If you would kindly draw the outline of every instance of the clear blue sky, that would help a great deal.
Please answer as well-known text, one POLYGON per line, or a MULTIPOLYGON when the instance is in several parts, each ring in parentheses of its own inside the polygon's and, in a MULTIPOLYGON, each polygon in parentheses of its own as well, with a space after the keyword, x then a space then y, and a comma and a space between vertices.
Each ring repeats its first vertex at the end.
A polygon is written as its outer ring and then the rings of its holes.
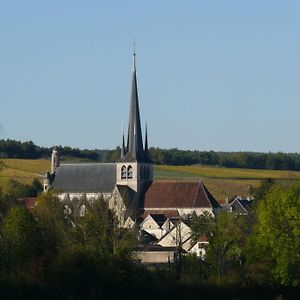
POLYGON ((132 40, 136 39, 141 118, 148 123, 150 146, 187 149, 236 151, 273 151, 300 152, 300 83, 300 1, 173 1, 95 1, 68 1, 58 0, 40 1, 22 0, 18 1, 2 0, 0 4, 0 137, 21 140, 31 140, 40 145, 48 146, 59 144, 85 148, 113 148, 120 143, 122 122, 127 129, 132 63, 132 40))

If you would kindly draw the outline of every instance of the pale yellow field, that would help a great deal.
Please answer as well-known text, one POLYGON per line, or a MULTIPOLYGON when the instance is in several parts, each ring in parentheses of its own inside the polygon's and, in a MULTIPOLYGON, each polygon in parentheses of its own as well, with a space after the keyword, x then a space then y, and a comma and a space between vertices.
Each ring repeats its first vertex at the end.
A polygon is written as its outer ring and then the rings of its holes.
POLYGON ((183 177, 202 177, 225 178, 241 178, 250 179, 273 178, 281 179, 286 178, 300 178, 300 172, 296 171, 267 170, 248 169, 230 168, 213 167, 199 166, 177 166, 159 165, 155 165, 155 174, 157 177, 157 179, 164 179, 164 177, 170 177, 174 176, 183 177))
POLYGON ((14 159, 1 159, 5 166, 0 173, 0 179, 2 182, 9 179, 13 179, 23 183, 30 184, 36 178, 42 180, 43 176, 46 171, 50 169, 50 160, 36 160, 14 159))

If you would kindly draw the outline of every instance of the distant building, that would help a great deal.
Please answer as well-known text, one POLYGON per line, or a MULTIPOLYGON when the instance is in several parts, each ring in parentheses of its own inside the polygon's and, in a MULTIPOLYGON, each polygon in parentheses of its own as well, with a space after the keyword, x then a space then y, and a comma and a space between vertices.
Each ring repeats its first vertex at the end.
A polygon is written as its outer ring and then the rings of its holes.
POLYGON ((232 212, 236 214, 243 215, 247 215, 251 206, 252 202, 253 201, 249 198, 240 197, 236 197, 228 203, 226 203, 222 205, 222 209, 225 211, 232 212))

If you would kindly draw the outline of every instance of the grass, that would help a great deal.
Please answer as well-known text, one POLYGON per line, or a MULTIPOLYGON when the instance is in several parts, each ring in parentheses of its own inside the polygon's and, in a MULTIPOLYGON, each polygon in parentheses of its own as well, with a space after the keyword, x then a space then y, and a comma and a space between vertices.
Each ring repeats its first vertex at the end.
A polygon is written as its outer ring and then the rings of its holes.
POLYGON ((50 160, 33 160, 27 159, 29 160, 21 159, 3 159, 1 160, 4 164, 4 167, 0 173, 0 184, 6 181, 9 179, 13 179, 25 184, 31 184, 34 179, 37 178, 42 182, 43 176, 46 171, 50 169, 50 160))
MULTIPOLYGON (((261 179, 268 177, 278 180, 300 179, 300 172, 290 171, 262 170, 227 168, 200 166, 178 166, 156 165, 154 167, 154 180, 197 180, 202 179, 204 183, 212 194, 218 201, 222 202, 228 197, 230 198, 236 195, 248 196, 250 186, 258 186, 261 179)), ((42 182, 43 176, 47 170, 50 170, 50 160, 1 159, 5 165, 5 166, 0 173, 0 184, 10 179, 14 179, 23 183, 30 184, 36 178, 42 182)))

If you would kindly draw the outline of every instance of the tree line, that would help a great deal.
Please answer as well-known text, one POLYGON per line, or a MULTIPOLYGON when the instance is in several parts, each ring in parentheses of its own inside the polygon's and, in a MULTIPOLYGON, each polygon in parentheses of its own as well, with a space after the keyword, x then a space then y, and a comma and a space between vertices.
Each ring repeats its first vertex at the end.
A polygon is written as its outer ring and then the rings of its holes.
MULTIPOLYGON (((300 170, 300 153, 285 153, 281 152, 275 153, 270 152, 266 153, 258 152, 226 152, 187 150, 180 150, 176 148, 170 149, 163 149, 153 147, 149 149, 150 157, 155 164, 180 165, 196 165, 194 164, 237 168, 261 169, 282 170, 300 170)), ((7 139, 8 140, 0 140, 0 158, 9 158, 32 159, 48 158, 51 154, 52 148, 35 145, 32 141, 24 142, 7 139)), ((120 156, 120 147, 111 150, 107 149, 94 149, 94 150, 74 148, 60 145, 56 147, 64 159, 75 159, 96 161, 103 162, 114 162, 118 160, 120 156)))

